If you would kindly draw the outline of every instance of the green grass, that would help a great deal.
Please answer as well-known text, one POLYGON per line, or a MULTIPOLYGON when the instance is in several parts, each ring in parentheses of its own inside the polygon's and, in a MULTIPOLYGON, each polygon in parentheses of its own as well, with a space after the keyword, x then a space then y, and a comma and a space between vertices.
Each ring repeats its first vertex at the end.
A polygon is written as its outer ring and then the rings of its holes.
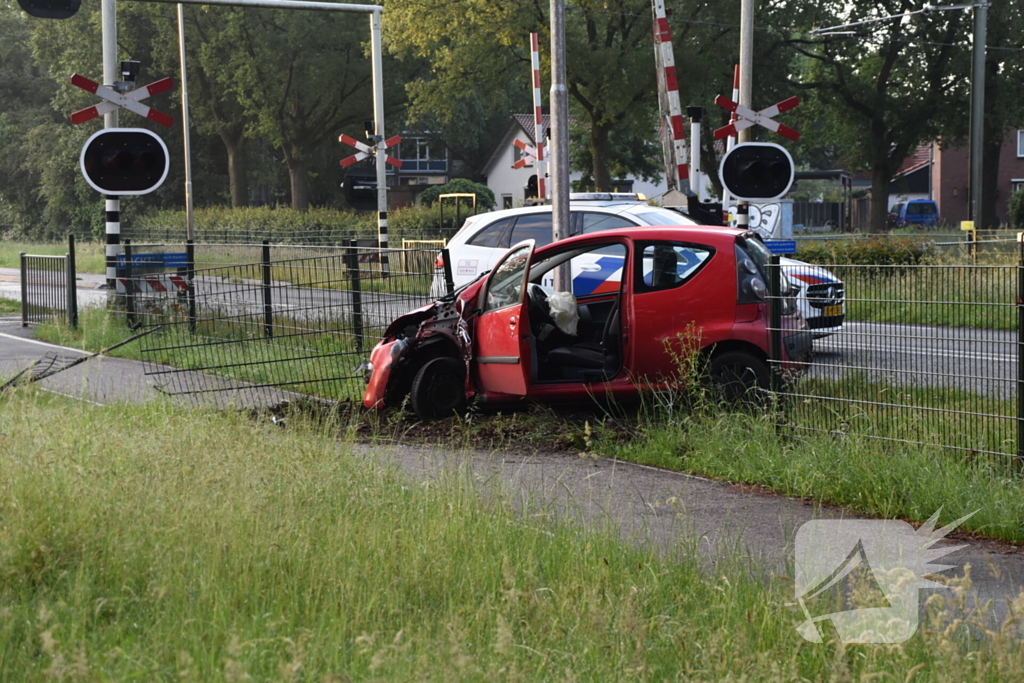
MULTIPOLYGON (((0 394, 0 431, 7 446, 0 453, 0 677, 4 680, 191 680, 195 681, 518 680, 1007 680, 1024 668, 1024 654, 1013 623, 966 638, 964 628, 938 618, 901 646, 848 646, 804 643, 794 630, 803 615, 787 606, 792 590, 787 580, 755 578, 728 560, 703 573, 687 546, 675 558, 640 550, 599 534, 522 516, 494 490, 482 498, 473 478, 456 468, 427 485, 402 478, 366 459, 352 457, 330 427, 290 420, 288 429, 248 422, 240 415, 181 409, 168 405, 98 407, 28 390, 0 394)), ((981 616, 971 613, 968 625, 979 629, 981 616)), ((1018 604, 1010 613, 1019 620, 1024 608, 1018 604)))
POLYGON ((21 313, 21 301, 10 299, 0 297, 0 315, 13 315, 21 313))
POLYGON ((927 443, 944 443, 956 429, 972 431, 969 438, 982 439, 988 436, 952 414, 931 414, 923 419, 921 412, 860 412, 853 419, 826 421, 831 409, 802 407, 804 413, 744 412, 730 413, 710 407, 689 412, 658 409, 638 420, 639 427, 629 441, 596 437, 596 450, 605 455, 735 482, 760 485, 783 494, 841 506, 863 514, 923 522, 941 507, 943 521, 950 521, 978 509, 977 513, 963 524, 962 530, 1017 543, 1024 542, 1024 479, 1007 456, 980 456, 971 452, 950 451, 927 443), (872 437, 922 439, 926 444, 889 442, 872 437), (819 433, 790 428, 787 424, 836 431, 819 433))
MULTIPOLYGON (((20 252, 38 255, 63 255, 67 253, 67 244, 50 242, 24 242, 0 241, 0 267, 13 268, 20 267, 20 252)), ((76 250, 76 268, 79 273, 91 273, 100 274, 105 273, 105 266, 104 245, 99 243, 83 242, 78 242, 76 250)))

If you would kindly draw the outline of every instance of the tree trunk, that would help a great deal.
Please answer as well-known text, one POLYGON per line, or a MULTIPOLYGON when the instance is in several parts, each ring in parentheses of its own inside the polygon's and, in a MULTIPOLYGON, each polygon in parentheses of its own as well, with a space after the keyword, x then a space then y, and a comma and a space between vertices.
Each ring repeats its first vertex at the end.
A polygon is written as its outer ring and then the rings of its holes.
POLYGON ((228 155, 228 172, 232 209, 248 206, 248 171, 246 141, 244 135, 244 126, 234 126, 229 128, 222 127, 219 133, 228 155))
POLYGON ((592 159, 595 190, 599 192, 611 192, 611 179, 608 168, 609 154, 609 137, 610 127, 602 125, 594 124, 591 126, 590 147, 592 159))
POLYGON ((889 170, 888 164, 876 162, 872 170, 871 203, 871 216, 869 233, 884 233, 887 229, 888 206, 889 188, 892 174, 889 170))
POLYGON ((294 210, 301 212, 309 211, 309 162, 305 160, 300 160, 288 164, 289 170, 291 193, 291 205, 294 210))

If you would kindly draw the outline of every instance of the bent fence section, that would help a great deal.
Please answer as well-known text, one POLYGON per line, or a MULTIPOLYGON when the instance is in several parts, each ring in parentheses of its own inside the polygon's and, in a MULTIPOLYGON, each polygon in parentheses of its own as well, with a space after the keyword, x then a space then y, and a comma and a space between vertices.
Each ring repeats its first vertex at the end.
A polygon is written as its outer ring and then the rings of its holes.
MULTIPOLYGON (((988 266, 956 265, 920 265, 874 266, 831 264, 812 269, 779 265, 776 257, 770 267, 787 275, 811 307, 831 307, 843 316, 840 328, 816 329, 813 358, 798 364, 799 373, 776 352, 771 362, 775 376, 781 427, 797 432, 824 432, 839 438, 850 436, 888 442, 899 448, 937 447, 971 460, 982 456, 1002 461, 1024 457, 1024 416, 1021 412, 1024 326, 1024 257, 1018 265, 988 266), (829 291, 845 292, 845 301, 829 299, 829 291), (842 281, 831 290, 821 280, 842 281)), ((772 277, 771 306, 774 314, 786 304, 785 278, 772 277)))
POLYGON ((360 400, 364 386, 360 367, 392 320, 450 291, 451 278, 434 266, 438 250, 389 250, 390 270, 381 270, 378 249, 345 248, 334 253, 316 253, 296 258, 271 259, 271 245, 262 245, 254 262, 196 269, 191 249, 182 287, 154 289, 146 285, 152 278, 126 276, 126 309, 135 326, 161 326, 159 330, 141 341, 146 370, 165 394, 190 396, 205 403, 245 405, 266 404, 268 396, 284 399, 302 395, 339 400, 360 400))

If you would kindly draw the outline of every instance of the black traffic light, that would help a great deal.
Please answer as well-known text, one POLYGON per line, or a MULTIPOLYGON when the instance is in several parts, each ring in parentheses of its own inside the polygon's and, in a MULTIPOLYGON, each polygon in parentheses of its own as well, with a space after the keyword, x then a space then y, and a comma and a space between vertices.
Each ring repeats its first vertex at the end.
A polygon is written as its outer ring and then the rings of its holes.
POLYGON ((721 163, 719 175, 723 185, 733 197, 742 200, 766 200, 779 198, 786 194, 792 185, 794 174, 794 167, 792 159, 788 152, 780 146, 772 143, 743 143, 736 146, 726 154, 721 163))
POLYGON ((144 129, 105 129, 93 134, 86 143, 81 154, 81 170, 88 184, 101 193, 109 195, 137 195, 146 194, 158 188, 166 177, 168 170, 168 151, 162 140, 152 132, 144 129))
POLYGON ((79 9, 81 5, 81 0, 18 0, 20 7, 31 16, 42 18, 64 19, 73 16, 79 9))

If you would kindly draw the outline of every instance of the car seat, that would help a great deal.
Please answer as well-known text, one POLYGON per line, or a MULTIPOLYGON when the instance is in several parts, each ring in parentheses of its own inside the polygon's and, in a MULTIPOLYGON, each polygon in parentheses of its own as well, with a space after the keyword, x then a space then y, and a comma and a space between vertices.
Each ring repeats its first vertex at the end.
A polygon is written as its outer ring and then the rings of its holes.
POLYGON ((605 321, 600 340, 596 342, 581 342, 553 349, 547 353, 547 360, 560 368, 562 379, 598 380, 612 376, 619 366, 620 309, 621 296, 615 301, 605 321))

